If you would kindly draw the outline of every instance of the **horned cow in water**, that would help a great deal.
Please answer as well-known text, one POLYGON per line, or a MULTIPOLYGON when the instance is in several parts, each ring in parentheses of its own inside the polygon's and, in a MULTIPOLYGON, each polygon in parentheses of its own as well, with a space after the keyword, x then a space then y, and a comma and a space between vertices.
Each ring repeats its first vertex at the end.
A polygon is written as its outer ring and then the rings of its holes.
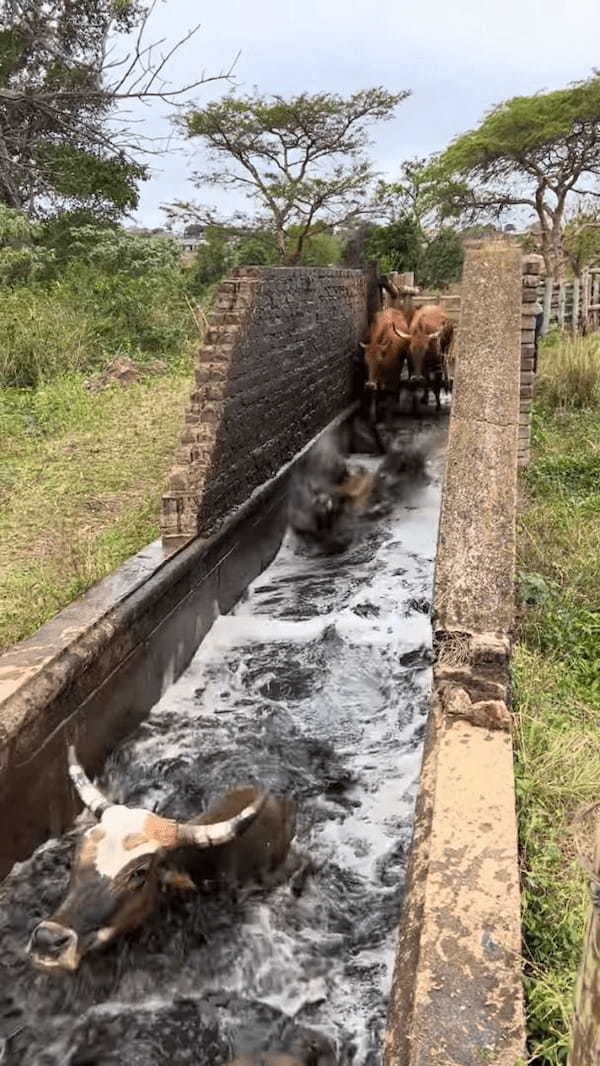
POLYGON ((231 789, 202 815, 184 824, 143 809, 110 803, 86 776, 71 747, 69 751, 69 775, 82 801, 98 820, 96 825, 84 832, 77 847, 67 896, 54 915, 36 925, 27 948, 34 965, 45 972, 76 971, 84 955, 106 944, 120 934, 141 924, 157 906, 161 887, 193 889, 204 884, 266 881, 284 861, 295 833, 296 804, 250 785, 231 789))
POLYGON ((447 359, 453 337, 454 327, 450 318, 440 305, 425 305, 416 311, 410 325, 410 329, 402 331, 398 325, 394 327, 405 344, 409 375, 409 383, 413 393, 413 407, 416 407, 416 390, 420 387, 424 388, 423 402, 427 402, 429 389, 434 393, 437 410, 441 408, 440 396, 442 385, 449 391, 447 359))
POLYGON ((368 471, 362 466, 349 463, 332 437, 321 438, 307 454, 295 474, 291 484, 288 509, 288 521, 298 540, 307 547, 326 554, 341 552, 350 546, 362 521, 405 497, 410 490, 426 480, 426 461, 439 442, 435 434, 423 434, 415 442, 392 444, 376 471, 368 471))

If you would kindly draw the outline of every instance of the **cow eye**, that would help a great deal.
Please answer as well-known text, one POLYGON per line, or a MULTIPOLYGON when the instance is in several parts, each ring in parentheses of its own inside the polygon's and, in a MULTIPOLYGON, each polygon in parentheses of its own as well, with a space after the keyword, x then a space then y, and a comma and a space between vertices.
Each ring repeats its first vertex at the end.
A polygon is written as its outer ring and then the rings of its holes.
POLYGON ((130 872, 128 879, 128 883, 133 887, 141 887, 147 879, 149 870, 149 866, 139 866, 130 872))

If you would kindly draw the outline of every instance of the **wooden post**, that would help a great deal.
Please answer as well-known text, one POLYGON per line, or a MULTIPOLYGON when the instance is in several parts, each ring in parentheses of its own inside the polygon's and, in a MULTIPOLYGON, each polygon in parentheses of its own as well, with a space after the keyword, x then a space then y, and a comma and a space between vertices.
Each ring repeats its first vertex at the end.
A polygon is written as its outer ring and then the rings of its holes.
POLYGON ((566 296, 565 283, 563 279, 559 282, 558 299, 558 321, 560 329, 563 330, 565 325, 565 310, 566 296))
POLYGON ((591 1066, 600 1062, 600 820, 597 825, 594 869, 591 880, 591 888, 592 904, 586 931, 583 956, 577 983, 568 1066, 591 1066))
POLYGON ((573 292, 572 315, 571 328, 574 335, 579 332, 580 304, 580 279, 575 276, 573 283, 573 292))
POLYGON ((585 269, 582 275, 582 332, 587 333, 589 326, 590 283, 590 276, 589 271, 585 269))
POLYGON ((552 277, 548 276, 545 281, 544 298, 544 313, 542 329, 542 335, 545 336, 547 334, 550 322, 552 299, 554 284, 552 277))

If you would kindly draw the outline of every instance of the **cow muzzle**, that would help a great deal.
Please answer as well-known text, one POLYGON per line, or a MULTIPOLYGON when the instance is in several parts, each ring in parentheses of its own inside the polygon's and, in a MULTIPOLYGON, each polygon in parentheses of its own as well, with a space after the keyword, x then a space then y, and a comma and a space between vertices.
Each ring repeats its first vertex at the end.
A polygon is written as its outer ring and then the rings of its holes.
POLYGON ((36 968, 45 972, 56 971, 74 972, 78 967, 81 957, 77 934, 74 930, 50 921, 44 921, 36 925, 26 949, 33 964, 36 968))
POLYGON ((424 386, 425 382, 425 379, 422 374, 416 373, 411 373, 409 379, 410 383, 416 387, 424 386))

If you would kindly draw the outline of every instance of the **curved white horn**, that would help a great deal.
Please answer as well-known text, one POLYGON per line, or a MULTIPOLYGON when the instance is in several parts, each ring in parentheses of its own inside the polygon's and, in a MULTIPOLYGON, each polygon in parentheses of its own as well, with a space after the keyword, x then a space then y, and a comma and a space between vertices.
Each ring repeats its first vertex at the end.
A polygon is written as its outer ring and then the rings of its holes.
POLYGON ((77 759, 74 746, 68 747, 69 776, 84 805, 98 818, 112 805, 89 779, 77 759))
POLYGON ((368 345, 362 342, 359 342, 359 343, 362 348, 366 350, 368 347, 368 345))
POLYGON ((438 329, 440 330, 428 334, 429 339, 437 339, 441 334, 442 333, 442 329, 438 329))
POLYGON ((224 844, 243 834, 255 820, 267 799, 268 793, 264 791, 256 800, 231 819, 211 824, 195 824, 177 823, 177 845, 190 844, 203 848, 224 844))
POLYGON ((393 324, 393 328, 397 335, 403 339, 410 339, 411 335, 410 333, 405 333, 400 330, 395 324, 393 324))

